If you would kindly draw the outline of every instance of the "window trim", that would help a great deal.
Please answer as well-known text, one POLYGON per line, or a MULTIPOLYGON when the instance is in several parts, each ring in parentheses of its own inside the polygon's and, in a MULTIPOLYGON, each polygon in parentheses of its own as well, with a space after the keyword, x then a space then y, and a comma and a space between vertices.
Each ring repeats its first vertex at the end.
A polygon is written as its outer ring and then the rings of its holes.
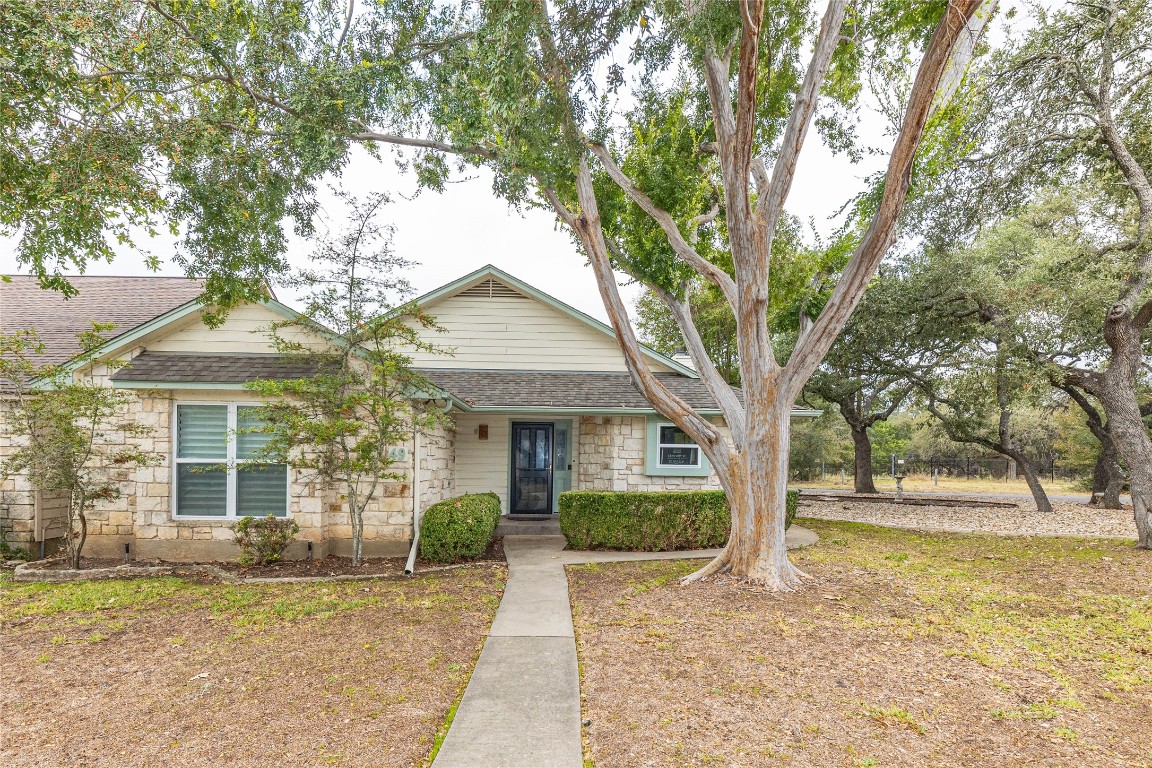
POLYGON ((238 461, 236 457, 238 409, 242 407, 260 407, 261 403, 245 401, 217 401, 186 400, 173 402, 171 418, 170 518, 175 521, 221 521, 234 522, 245 517, 236 514, 238 498, 238 470, 240 466, 251 464, 282 464, 285 468, 285 509, 284 518, 291 518, 291 465, 286 462, 270 462, 238 461), (179 410, 180 406, 225 406, 227 410, 226 457, 214 463, 224 463, 227 467, 226 484, 226 506, 224 515, 195 515, 181 514, 178 505, 178 486, 179 464, 204 464, 212 462, 203 458, 180 458, 178 446, 179 434, 179 410))
MULTIPOLYGON (((675 465, 666 465, 659 463, 659 431, 661 426, 676 426, 665 417, 660 415, 648 415, 647 422, 645 452, 645 474, 654 477, 710 477, 713 472, 712 467, 704 452, 698 444, 692 443, 698 450, 699 464, 695 466, 675 465)), ((684 447, 689 444, 677 444, 684 447)))

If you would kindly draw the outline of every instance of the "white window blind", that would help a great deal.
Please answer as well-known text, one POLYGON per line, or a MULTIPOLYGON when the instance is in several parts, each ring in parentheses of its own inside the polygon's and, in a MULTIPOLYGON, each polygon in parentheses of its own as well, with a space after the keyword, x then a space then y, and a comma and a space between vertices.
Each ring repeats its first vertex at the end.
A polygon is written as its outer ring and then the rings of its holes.
POLYGON ((236 518, 246 516, 287 516, 288 466, 281 463, 265 463, 253 461, 254 454, 267 443, 269 436, 249 430, 260 427, 258 406, 230 404, 177 404, 175 454, 176 458, 174 503, 176 517, 236 518))

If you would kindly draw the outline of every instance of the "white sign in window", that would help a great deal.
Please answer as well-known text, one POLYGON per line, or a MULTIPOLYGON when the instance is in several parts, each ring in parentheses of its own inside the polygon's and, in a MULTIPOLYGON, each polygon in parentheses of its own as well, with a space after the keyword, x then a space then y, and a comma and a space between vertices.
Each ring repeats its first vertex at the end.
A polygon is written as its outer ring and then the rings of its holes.
POLYGON ((700 448, 679 428, 672 424, 657 424, 657 466, 661 468, 701 468, 701 455, 700 448))
POLYGON ((288 504, 288 468, 286 464, 261 462, 253 459, 256 452, 268 442, 268 436, 250 430, 259 427, 258 406, 235 404, 178 404, 176 418, 174 484, 174 514, 179 517, 234 518, 246 516, 286 516, 288 504))

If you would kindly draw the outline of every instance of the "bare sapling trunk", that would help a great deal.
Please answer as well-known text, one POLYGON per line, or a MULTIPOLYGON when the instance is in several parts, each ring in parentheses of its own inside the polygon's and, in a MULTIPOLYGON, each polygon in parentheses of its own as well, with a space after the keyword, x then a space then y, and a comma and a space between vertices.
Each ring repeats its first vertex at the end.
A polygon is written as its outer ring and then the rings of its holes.
POLYGON ((850 426, 854 452, 854 492, 864 494, 878 494, 874 481, 872 466, 872 447, 866 427, 850 426))
POLYGON ((348 483, 348 507, 350 519, 352 542, 352 567, 358 567, 362 565, 363 533, 364 529, 363 514, 363 508, 359 496, 355 481, 348 483))
POLYGON ((87 532, 87 523, 85 509, 87 502, 86 495, 81 491, 73 490, 70 496, 70 523, 67 533, 67 552, 72 569, 80 569, 82 551, 86 542, 87 532))

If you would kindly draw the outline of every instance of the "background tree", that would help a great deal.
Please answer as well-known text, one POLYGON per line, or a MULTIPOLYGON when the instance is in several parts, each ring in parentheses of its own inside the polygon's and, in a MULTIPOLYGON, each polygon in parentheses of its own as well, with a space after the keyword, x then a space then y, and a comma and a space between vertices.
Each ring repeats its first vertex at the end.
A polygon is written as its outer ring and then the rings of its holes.
POLYGON ((892 243, 928 122, 944 122, 948 97, 996 0, 938 0, 862 9, 848 17, 846 0, 831 0, 818 27, 808 3, 708 2, 687 5, 580 0, 545 3, 378 3, 350 13, 345 3, 135 1, 112 6, 87 0, 45 6, 26 0, 4 6, 5 39, 16 39, 0 92, 14 95, 4 137, 4 225, 21 228, 20 256, 49 279, 52 260, 107 256, 109 234, 124 234, 123 214, 140 222, 187 223, 180 258, 193 274, 207 276, 208 300, 227 302, 257 294, 261 280, 282 265, 284 216, 308 230, 315 180, 345 167, 351 142, 416 147, 415 167, 426 186, 441 186, 449 170, 445 155, 491 168, 496 192, 517 204, 546 204, 568 226, 589 259, 633 381, 652 405, 702 446, 728 495, 734 522, 726 551, 695 578, 721 571, 780 590, 799 584, 784 547, 789 409, 857 304, 872 274, 892 243), (824 101, 819 126, 840 149, 853 145, 846 115, 858 105, 869 62, 881 58, 903 73, 919 51, 920 64, 909 80, 888 163, 828 300, 813 309, 787 362, 777 361, 767 323, 773 271, 803 273, 803 267, 775 257, 772 245, 809 129, 824 101), (663 386, 647 367, 615 282, 614 267, 653 288, 676 317, 697 368, 728 422, 730 437, 663 386), (684 280, 698 276, 716 285, 737 318, 743 406, 708 359, 684 300, 684 280), (632 79, 616 61, 620 46, 631 46, 632 79), (801 65, 812 31, 813 55, 801 65), (627 83, 634 99, 616 98, 627 83))
MULTIPOLYGON (((698 285, 688 290, 687 300, 707 354, 725 381, 734 386, 740 386, 735 318, 728 303, 715 289, 705 285, 698 285)), ((670 355, 686 352, 686 344, 673 315, 653 290, 647 288, 637 300, 635 307, 635 324, 641 340, 663 354, 670 355)))
POLYGON ((892 416, 909 397, 913 376, 926 376, 954 350, 955 342, 949 336, 948 327, 936 321, 930 308, 918 305, 915 296, 920 289, 913 281, 904 279, 899 269, 885 269, 868 289, 855 313, 821 365, 809 381, 805 391, 805 397, 816 397, 835 405, 849 428, 854 448, 854 490, 858 493, 877 493, 873 477, 873 447, 869 431, 892 416))
POLYGON ((1090 268, 1076 275, 1097 291, 1089 306, 1103 305, 1092 321, 1101 355, 1052 355, 1050 363, 1060 368, 1061 381, 1096 399, 1104 410, 1110 436, 1130 476, 1134 513, 1141 547, 1152 548, 1152 440, 1142 420, 1138 392, 1147 351, 1147 331, 1152 312, 1149 282, 1152 277, 1152 155, 1147 138, 1152 130, 1152 7, 1139 0, 1102 0, 1098 2, 1073 3, 1053 11, 1036 8, 1038 23, 992 60, 982 76, 987 89, 961 143, 973 149, 941 190, 948 192, 934 202, 938 213, 930 218, 929 236, 958 240, 1047 195, 1052 186, 1078 184, 1096 191, 1096 203, 1083 212, 1090 268), (1100 274, 1120 278, 1105 284, 1095 278, 1100 274))
POLYGON ((830 409, 826 409, 819 417, 803 419, 797 423, 792 432, 790 456, 790 470, 793 478, 811 481, 821 477, 822 472, 837 472, 851 461, 851 444, 844 422, 830 409))
POLYGON ((442 416, 437 410, 418 407, 412 397, 428 384, 410 368, 410 359, 396 349, 428 349, 407 321, 415 318, 428 327, 432 321, 413 306, 396 307, 395 298, 411 292, 399 272, 411 264, 391 252, 391 229, 379 225, 375 219, 388 197, 377 193, 361 203, 349 199, 353 211, 350 229, 337 237, 324 239, 311 257, 317 268, 304 270, 287 282, 306 292, 306 308, 300 318, 274 325, 269 334, 277 350, 314 373, 297 379, 257 380, 246 385, 265 400, 259 411, 261 424, 251 429, 267 439, 253 458, 276 462, 290 462, 294 468, 311 473, 309 479, 324 488, 336 490, 346 504, 351 524, 353 566, 362 565, 364 514, 388 481, 405 481, 405 475, 391 469, 396 459, 389 449, 407 443, 415 431, 430 429, 442 416), (317 334, 327 342, 318 344, 317 334))
MULTIPOLYGON (((79 377, 63 366, 45 366, 37 360, 44 347, 33 332, 0 335, 0 381, 7 382, 12 409, 6 422, 19 447, 0 467, 5 476, 25 474, 37 491, 68 494, 65 546, 72 568, 79 568, 88 530, 88 513, 100 503, 114 501, 122 496, 122 484, 130 479, 131 469, 159 464, 163 458, 140 445, 138 440, 151 434, 151 428, 137 423, 127 412, 136 395, 95 382, 90 376, 96 350, 106 341, 102 334, 113 329, 112 323, 94 323, 91 331, 80 334, 81 347, 79 377)), ((113 371, 123 363, 119 361, 101 361, 113 371)))

